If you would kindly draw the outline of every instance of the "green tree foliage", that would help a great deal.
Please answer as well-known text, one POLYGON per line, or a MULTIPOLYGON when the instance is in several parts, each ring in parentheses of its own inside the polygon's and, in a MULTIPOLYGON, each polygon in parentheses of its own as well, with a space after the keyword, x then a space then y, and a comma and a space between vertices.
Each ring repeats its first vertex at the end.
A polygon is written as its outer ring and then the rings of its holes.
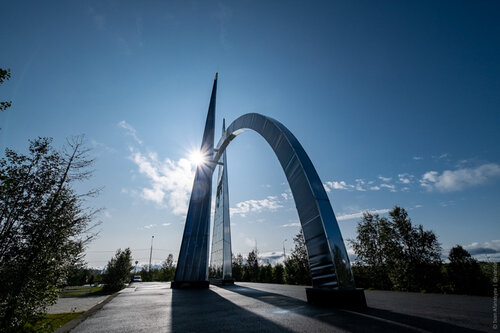
POLYGON ((243 256, 239 253, 236 257, 232 254, 232 276, 235 281, 243 281, 243 269, 244 271, 243 264, 243 256))
POLYGON ((247 264, 245 265, 244 274, 243 279, 244 277, 244 281, 257 282, 258 282, 259 274, 258 253, 257 249, 253 249, 248 255, 247 260, 247 264))
POLYGON ((85 284, 89 283, 90 277, 93 276, 91 270, 87 268, 86 268, 84 264, 79 262, 80 263, 77 263, 72 267, 68 270, 68 275, 66 279, 65 286, 81 286, 85 284))
POLYGON ((284 266, 281 264, 277 264, 273 267, 272 274, 272 283, 283 284, 284 282, 284 266))
POLYGON ((397 206, 389 212, 390 219, 380 218, 376 215, 365 213, 362 220, 358 222, 356 240, 350 240, 355 253, 358 257, 358 265, 362 267, 353 271, 360 273, 365 277, 370 275, 370 287, 387 289, 389 283, 393 289, 405 291, 439 291, 439 286, 441 282, 441 260, 440 256, 441 248, 436 235, 431 231, 424 230, 422 224, 414 227, 405 209, 397 206))
POLYGON ((294 249, 289 257, 285 261, 284 275, 284 279, 287 284, 304 285, 311 285, 312 283, 307 252, 305 241, 302 230, 302 228, 299 233, 293 238, 295 246, 294 249))
POLYGON ((272 281, 272 272, 273 270, 271 265, 269 264, 265 265, 262 265, 259 269, 259 277, 258 282, 265 283, 271 283, 272 281))
POLYGON ((173 260, 173 255, 169 254, 166 260, 164 261, 160 276, 160 281, 171 281, 174 279, 176 267, 174 265, 173 260))
POLYGON ((2 281, 0 291, 0 331, 16 330, 31 318, 44 312, 46 307, 57 300, 58 288, 64 284, 70 268, 81 260, 83 249, 93 237, 89 232, 96 212, 84 207, 84 197, 96 193, 77 194, 73 188, 74 183, 88 179, 91 175, 89 168, 93 162, 88 157, 89 151, 84 148, 82 136, 69 140, 63 151, 57 151, 51 147, 51 139, 41 138, 31 141, 27 155, 20 154, 10 149, 6 149, 4 158, 0 159, 0 274, 2 281))
POLYGON ((116 291, 121 290, 130 279, 130 273, 133 268, 131 251, 128 247, 124 250, 118 249, 114 257, 109 261, 107 266, 106 271, 103 276, 104 289, 107 291, 116 291))
MULTIPOLYGON (((10 68, 6 69, 7 70, 0 68, 0 85, 11 78, 10 68)), ((0 111, 4 111, 11 106, 12 102, 10 101, 1 101, 0 104, 0 111)))
POLYGON ((479 263, 460 245, 457 245, 450 250, 448 258, 450 262, 446 267, 446 271, 447 279, 451 288, 451 292, 460 294, 464 294, 487 295, 491 293, 491 284, 483 272, 479 263))

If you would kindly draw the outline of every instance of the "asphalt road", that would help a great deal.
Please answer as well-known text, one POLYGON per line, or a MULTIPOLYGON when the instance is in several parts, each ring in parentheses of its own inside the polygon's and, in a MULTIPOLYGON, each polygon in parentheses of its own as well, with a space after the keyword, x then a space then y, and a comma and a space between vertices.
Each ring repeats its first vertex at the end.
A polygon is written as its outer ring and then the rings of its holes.
POLYGON ((172 290, 169 283, 136 283, 125 289, 121 293, 102 308, 75 328, 72 332, 368 332, 457 332, 490 331, 493 318, 492 313, 492 298, 463 296, 389 292, 381 291, 365 291, 369 309, 359 311, 333 309, 313 306, 306 303, 304 286, 291 286, 250 283, 238 283, 234 286, 226 287, 213 286, 205 290, 172 290))

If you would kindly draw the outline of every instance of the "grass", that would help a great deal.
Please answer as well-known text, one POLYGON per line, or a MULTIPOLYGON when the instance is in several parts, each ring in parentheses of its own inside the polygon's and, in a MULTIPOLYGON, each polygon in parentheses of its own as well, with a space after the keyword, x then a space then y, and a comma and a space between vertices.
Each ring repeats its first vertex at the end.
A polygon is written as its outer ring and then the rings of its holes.
POLYGON ((68 322, 76 318, 85 312, 75 312, 73 313, 49 314, 42 315, 33 320, 25 325, 22 332, 35 332, 46 333, 53 332, 68 322))

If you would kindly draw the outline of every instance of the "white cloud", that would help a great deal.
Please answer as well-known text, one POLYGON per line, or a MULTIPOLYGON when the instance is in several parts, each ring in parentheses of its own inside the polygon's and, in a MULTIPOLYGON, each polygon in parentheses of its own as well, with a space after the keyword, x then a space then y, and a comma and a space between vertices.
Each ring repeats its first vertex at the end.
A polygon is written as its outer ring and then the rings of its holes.
POLYGON ((256 247, 256 240, 248 238, 249 237, 245 237, 244 241, 246 245, 253 248, 256 247))
POLYGON ((155 225, 157 224, 151 224, 149 225, 143 226, 144 229, 151 229, 157 226, 155 225))
POLYGON ((421 160, 424 158, 420 156, 414 156, 413 159, 416 160, 421 160))
POLYGON ((476 242, 474 242, 468 245, 464 246, 464 250, 465 249, 472 255, 480 255, 499 254, 500 252, 500 240, 493 240, 491 241, 482 243, 476 242))
POLYGON ((450 155, 448 153, 444 153, 442 154, 437 158, 442 159, 447 157, 450 155))
POLYGON ((414 177, 413 175, 406 173, 402 173, 404 174, 398 174, 398 178, 400 182, 404 184, 408 184, 411 183, 411 182, 414 177))
POLYGON ((162 226, 166 226, 164 227, 169 226, 172 224, 170 223, 163 223, 162 226))
POLYGON ((380 187, 378 186, 374 186, 370 187, 370 190, 374 190, 375 191, 380 190, 380 187))
POLYGON ((323 185, 326 191, 329 192, 334 189, 335 190, 351 190, 355 188, 355 186, 353 185, 348 184, 344 181, 328 181, 323 184, 323 185))
POLYGON ((387 177, 379 176, 378 178, 384 182, 388 182, 393 178, 391 177, 387 177))
POLYGON ((390 192, 397 192, 395 186, 396 185, 388 184, 382 183, 384 184, 380 184, 381 189, 382 188, 386 188, 390 190, 390 192))
POLYGON ((500 176, 500 165, 492 163, 487 164, 474 168, 465 168, 454 170, 446 170, 441 174, 436 171, 430 171, 425 173, 422 177, 420 181, 421 186, 425 188, 429 191, 435 189, 441 192, 447 192, 458 191, 466 188, 483 184, 489 181, 493 178, 500 176))
POLYGON ((195 170, 195 166, 189 160, 182 158, 176 162, 167 158, 161 162, 156 153, 143 154, 140 152, 134 152, 132 148, 131 160, 138 166, 140 173, 146 175, 151 182, 150 187, 143 188, 141 194, 144 199, 152 201, 162 206, 167 206, 171 208, 173 213, 177 215, 186 214, 189 197, 192 188, 195 170))
POLYGON ((362 179, 356 179, 356 184, 355 189, 358 191, 366 191, 366 190, 363 186, 365 185, 365 181, 362 179))
POLYGON ((354 219, 361 218, 363 215, 363 213, 368 212, 372 214, 382 214, 386 213, 390 211, 390 209, 379 209, 377 210, 365 210, 357 213, 342 215, 337 217, 337 220, 340 221, 354 219))
POLYGON ((290 223, 282 225, 282 227, 300 227, 300 222, 292 222, 294 223, 290 223))
POLYGON ((138 138, 136 130, 129 124, 123 120, 116 125, 126 130, 127 134, 131 136, 136 142, 142 145, 142 140, 141 140, 138 138))
POLYGON ((230 214, 232 215, 237 214, 243 217, 245 217, 247 213, 252 212, 260 212, 266 210, 273 211, 283 207, 277 197, 278 196, 268 196, 267 198, 260 200, 249 200, 237 203, 235 208, 230 208, 230 214))

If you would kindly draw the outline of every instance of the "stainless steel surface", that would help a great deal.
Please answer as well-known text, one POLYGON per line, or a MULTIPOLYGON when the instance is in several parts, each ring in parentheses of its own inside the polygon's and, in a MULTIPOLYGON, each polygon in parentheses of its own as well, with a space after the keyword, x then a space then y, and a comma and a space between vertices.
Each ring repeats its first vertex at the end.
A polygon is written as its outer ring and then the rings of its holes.
POLYGON ((284 171, 291 189, 305 238, 311 271, 313 286, 317 288, 350 289, 355 288, 349 260, 342 236, 332 208, 322 183, 311 161, 295 136, 281 123, 269 117, 255 113, 250 113, 237 118, 225 131, 215 150, 217 152, 214 161, 219 161, 228 144, 238 135, 249 129, 256 131, 266 140, 275 153, 284 171))
MULTIPOLYGON (((227 165, 226 152, 224 151, 221 158, 222 160, 218 167, 219 171, 218 175, 215 208, 213 233, 209 272, 209 278, 213 279, 232 280, 232 269, 231 236, 230 225, 229 200, 227 165)), ((225 120, 223 126, 223 133, 225 130, 225 120)))
POLYGON ((213 166, 211 163, 213 156, 215 116, 215 108, 217 84, 217 74, 214 81, 200 152, 204 155, 206 163, 200 163, 197 167, 189 204, 180 252, 174 281, 208 281, 208 263, 209 251, 208 246, 209 238, 210 216, 211 197, 213 166))

